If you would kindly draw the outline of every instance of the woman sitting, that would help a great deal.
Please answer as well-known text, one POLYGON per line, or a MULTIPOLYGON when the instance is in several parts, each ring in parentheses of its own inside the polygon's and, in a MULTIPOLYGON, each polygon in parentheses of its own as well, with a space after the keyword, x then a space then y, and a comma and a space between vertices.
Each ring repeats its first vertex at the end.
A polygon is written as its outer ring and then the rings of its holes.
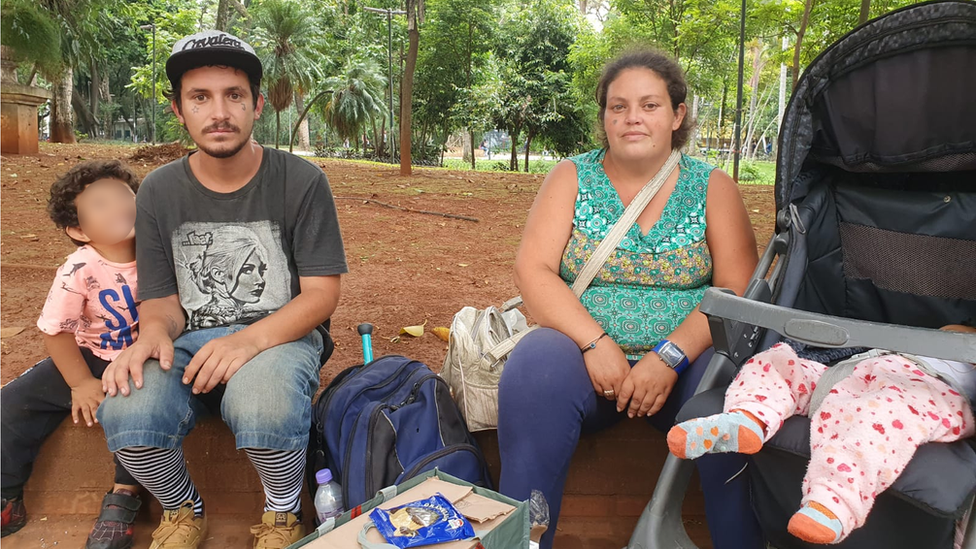
MULTIPOLYGON (((742 294, 757 263, 756 241, 737 186, 728 175, 698 160, 684 156, 578 300, 570 287, 589 257, 643 186, 657 174, 671 154, 685 145, 693 127, 685 103, 687 88, 681 69, 673 59, 652 50, 633 50, 606 64, 596 91, 603 147, 559 163, 546 178, 529 214, 515 266, 515 279, 529 312, 542 327, 521 340, 509 358, 500 383, 498 434, 502 461, 501 492, 525 500, 533 489, 541 490, 550 504, 552 521, 540 547, 552 547, 568 467, 581 433, 603 429, 625 417, 645 417, 662 432, 670 428, 681 405, 691 397, 709 361, 711 339, 706 317, 696 309, 706 289, 714 284, 742 294)), ((727 455, 699 461, 709 516, 716 547, 763 547, 749 504, 744 481, 725 482, 740 470, 742 462, 727 455)))

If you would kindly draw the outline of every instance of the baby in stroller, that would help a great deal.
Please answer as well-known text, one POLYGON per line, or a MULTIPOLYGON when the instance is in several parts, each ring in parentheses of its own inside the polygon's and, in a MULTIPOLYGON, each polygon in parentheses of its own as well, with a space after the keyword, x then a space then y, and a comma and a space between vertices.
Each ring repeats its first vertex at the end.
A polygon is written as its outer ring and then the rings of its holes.
MULTIPOLYGON (((974 406, 976 402, 976 365, 872 350, 845 361, 855 363, 852 373, 818 392, 816 386, 829 367, 811 360, 801 359, 790 345, 780 343, 746 361, 727 390, 723 413, 682 422, 671 429, 667 438, 670 451, 679 458, 694 459, 706 453, 735 452, 754 455, 779 429, 785 420, 794 415, 805 415, 811 418, 811 458, 803 483, 802 506, 788 523, 788 532, 805 541, 822 544, 838 543, 863 524, 878 495, 897 479, 920 445, 930 442, 952 442, 974 435, 974 406)), ((973 318, 962 325, 949 325, 941 329, 976 334, 973 318)))

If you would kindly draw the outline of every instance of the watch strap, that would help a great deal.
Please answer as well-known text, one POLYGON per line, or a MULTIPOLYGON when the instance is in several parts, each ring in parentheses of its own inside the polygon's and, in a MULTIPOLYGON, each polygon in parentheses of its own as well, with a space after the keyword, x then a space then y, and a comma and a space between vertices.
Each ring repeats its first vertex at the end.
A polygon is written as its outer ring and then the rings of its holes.
POLYGON ((686 354, 675 344, 669 340, 665 339, 658 343, 653 350, 661 359, 679 375, 689 366, 690 362, 686 354), (681 358, 677 360, 672 356, 675 351, 679 354, 681 358))

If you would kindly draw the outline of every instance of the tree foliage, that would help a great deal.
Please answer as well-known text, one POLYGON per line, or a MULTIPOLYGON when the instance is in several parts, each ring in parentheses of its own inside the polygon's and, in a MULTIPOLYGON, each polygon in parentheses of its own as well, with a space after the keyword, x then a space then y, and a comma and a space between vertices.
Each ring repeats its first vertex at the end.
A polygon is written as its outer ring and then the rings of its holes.
MULTIPOLYGON (((508 167, 517 169, 516 153, 548 149, 563 157, 592 147, 596 110, 593 93, 603 64, 630 46, 651 45, 678 59, 689 82, 688 109, 699 118, 699 146, 727 148, 733 132, 740 0, 401 0, 11 0, 0 0, 0 42, 14 51, 21 81, 34 76, 58 98, 50 109, 62 137, 77 130, 92 137, 118 135, 120 125, 143 140, 153 133, 153 113, 160 141, 186 137, 167 107, 165 63, 174 43, 183 36, 209 28, 222 28, 255 45, 265 64, 263 91, 276 115, 273 120, 259 120, 254 134, 269 142, 278 142, 284 121, 293 122, 312 98, 322 98, 307 112, 312 142, 362 144, 364 133, 371 132, 377 155, 401 128, 400 146, 424 161, 436 160, 445 149, 463 144, 473 166, 477 144, 488 131, 502 132, 511 147, 508 167), (410 11, 410 17, 394 15, 388 30, 386 15, 369 12, 365 7, 410 11), (410 72, 410 53, 416 52, 416 69, 410 72), (139 29, 147 24, 155 26, 155 49, 151 30, 139 29)), ((826 47, 857 26, 865 13, 872 18, 916 2, 912 0, 749 0, 742 132, 752 152, 775 136, 781 68, 786 68, 786 94, 807 65, 826 47)))
POLYGON ((317 60, 315 45, 320 42, 316 26, 312 24, 312 17, 299 3, 287 0, 265 0, 258 5, 254 19, 253 45, 260 54, 264 71, 264 84, 267 90, 267 100, 275 111, 276 119, 275 146, 279 145, 281 111, 291 105, 296 92, 300 95, 307 93, 322 76, 317 60))

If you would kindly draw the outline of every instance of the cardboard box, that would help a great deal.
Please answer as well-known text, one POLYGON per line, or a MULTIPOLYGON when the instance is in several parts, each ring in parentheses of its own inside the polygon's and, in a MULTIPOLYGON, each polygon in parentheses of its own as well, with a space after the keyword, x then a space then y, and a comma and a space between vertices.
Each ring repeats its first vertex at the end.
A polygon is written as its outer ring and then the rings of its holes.
MULTIPOLYGON (((405 483, 395 489, 384 490, 376 497, 360 506, 345 513, 334 522, 326 522, 304 539, 292 545, 289 549, 361 549, 359 538, 367 524, 371 522, 368 512, 377 507, 387 510, 430 497, 438 492, 451 502, 471 522, 476 534, 476 540, 457 541, 425 546, 440 549, 515 549, 528 546, 529 538, 528 507, 526 503, 513 500, 495 492, 474 486, 466 482, 435 470, 405 483)), ((386 541, 374 527, 365 532, 365 540, 370 543, 385 545, 386 541)))

